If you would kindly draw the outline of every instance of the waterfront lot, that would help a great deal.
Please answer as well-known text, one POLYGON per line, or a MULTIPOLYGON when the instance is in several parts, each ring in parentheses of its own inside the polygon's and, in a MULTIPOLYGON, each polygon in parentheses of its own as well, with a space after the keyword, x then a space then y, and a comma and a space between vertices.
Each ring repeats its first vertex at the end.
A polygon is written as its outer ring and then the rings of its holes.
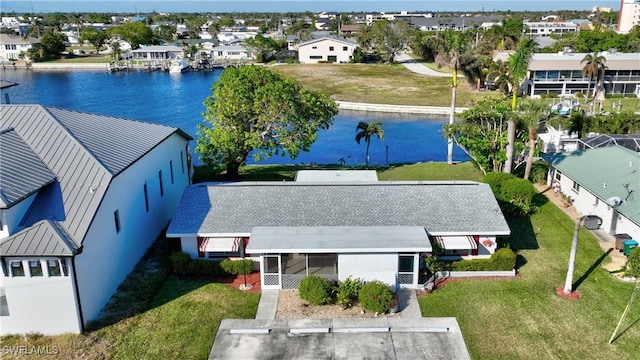
MULTIPOLYGON (((468 280, 451 283, 429 295, 418 297, 424 316, 453 316, 457 318, 473 359, 588 359, 597 358, 634 359, 640 351, 640 307, 636 301, 621 328, 624 332, 610 347, 607 343, 633 289, 633 284, 620 282, 600 267, 602 261, 607 261, 595 238, 585 230, 581 231, 574 278, 582 295, 578 301, 567 301, 555 295, 554 288, 564 282, 573 224, 572 219, 542 197, 538 200, 539 210, 527 219, 509 219, 512 232, 512 241, 519 254, 519 277, 511 280, 468 280)), ((226 285, 198 280, 181 280, 170 275, 149 304, 136 304, 136 297, 129 298, 121 306, 132 307, 140 306, 141 310, 82 335, 10 337, 3 338, 1 346, 55 346, 59 353, 54 356, 43 355, 39 358, 128 359, 135 358, 156 359, 179 358, 187 359, 206 358, 222 318, 253 318, 257 307, 259 294, 243 293, 226 285)), ((379 173, 380 180, 440 180, 444 178, 460 180, 479 180, 479 175, 468 162, 451 166, 439 163, 426 163, 396 167, 379 173)), ((266 179, 273 180, 291 179, 295 168, 282 166, 262 167, 254 166, 243 170, 250 180, 266 179)), ((133 284, 144 291, 145 283, 141 280, 133 284)), ((3 359, 28 357, 3 354, 3 359)))

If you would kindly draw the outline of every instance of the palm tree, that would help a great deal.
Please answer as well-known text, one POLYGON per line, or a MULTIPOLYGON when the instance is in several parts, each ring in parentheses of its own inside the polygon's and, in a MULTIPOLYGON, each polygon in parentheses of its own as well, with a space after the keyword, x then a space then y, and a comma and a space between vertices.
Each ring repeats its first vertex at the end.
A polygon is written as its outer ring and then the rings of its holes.
POLYGON ((511 83, 509 68, 508 63, 500 60, 496 61, 491 63, 489 67, 489 71, 486 77, 489 80, 494 83, 499 91, 505 95, 509 94, 511 83))
MULTIPOLYGON (((460 60, 463 55, 466 51, 467 47, 470 43, 468 40, 470 32, 462 32, 446 29, 442 35, 444 40, 442 52, 449 60, 449 64, 452 70, 452 80, 451 85, 452 89, 450 115, 449 120, 450 125, 454 123, 458 81, 458 71, 461 65, 460 60)), ((447 164, 453 164, 453 138, 449 137, 448 140, 448 145, 447 164)))
MULTIPOLYGON (((512 90, 512 98, 511 107, 512 111, 515 111, 517 106, 517 96, 520 82, 525 78, 528 69, 528 65, 532 56, 534 48, 534 41, 530 38, 525 38, 520 41, 513 54, 511 54, 508 61, 512 90)), ((507 130, 508 142, 506 150, 506 154, 507 158, 505 162, 504 171, 506 173, 511 173, 513 163, 516 127, 515 120, 512 116, 508 121, 508 128, 507 130)))
POLYGON ((549 108, 543 101, 528 100, 520 103, 519 108, 521 118, 528 129, 529 141, 528 157, 527 157, 524 175, 524 179, 528 179, 531 171, 536 144, 537 131, 541 120, 548 116, 549 108))
POLYGON ((382 128, 382 122, 376 122, 369 123, 365 122, 358 122, 356 129, 357 133, 355 139, 358 145, 363 137, 367 145, 366 148, 366 166, 369 167, 369 150, 371 138, 373 135, 377 136, 380 140, 384 140, 384 132, 382 128))
MULTIPOLYGON (((584 58, 581 60, 581 64, 585 63, 582 69, 582 75, 588 77, 589 81, 588 86, 587 93, 585 97, 585 104, 589 96, 589 92, 591 85, 591 83, 594 79, 599 80, 599 75, 601 68, 604 74, 604 64, 606 61, 605 57, 595 52, 591 54, 586 54, 584 58)), ((594 89, 593 97, 595 98, 596 93, 597 83, 594 89)))

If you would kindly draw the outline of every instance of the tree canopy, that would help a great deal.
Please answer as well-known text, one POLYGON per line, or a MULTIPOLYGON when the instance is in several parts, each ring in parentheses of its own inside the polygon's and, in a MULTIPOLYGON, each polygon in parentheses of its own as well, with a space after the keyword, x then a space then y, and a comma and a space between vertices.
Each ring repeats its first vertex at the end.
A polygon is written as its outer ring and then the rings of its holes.
POLYGON ((378 50, 383 56, 386 64, 391 64, 399 52, 403 50, 410 41, 411 33, 409 25, 406 21, 391 22, 387 20, 381 20, 374 23, 371 29, 371 40, 374 48, 378 50))
POLYGON ((243 66, 239 68, 227 68, 212 88, 213 94, 204 101, 207 110, 203 113, 205 124, 198 125, 198 135, 196 151, 205 164, 211 166, 226 166, 227 176, 233 177, 238 175, 239 168, 251 153, 256 161, 269 158, 274 155, 287 155, 293 159, 302 151, 308 151, 316 139, 318 130, 328 129, 338 111, 334 102, 325 94, 305 89, 291 78, 286 78, 263 67, 257 66, 243 66))
POLYGON ((133 49, 137 48, 142 44, 151 44, 153 40, 154 36, 153 31, 147 26, 144 23, 136 21, 131 21, 123 24, 110 30, 112 34, 118 34, 131 45, 133 49))

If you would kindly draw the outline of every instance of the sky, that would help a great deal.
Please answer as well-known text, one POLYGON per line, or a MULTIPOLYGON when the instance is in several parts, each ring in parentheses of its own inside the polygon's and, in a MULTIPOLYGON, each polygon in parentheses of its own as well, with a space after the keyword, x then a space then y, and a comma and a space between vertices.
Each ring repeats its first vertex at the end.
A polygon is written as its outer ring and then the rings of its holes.
POLYGON ((497 1, 471 0, 400 0, 396 1, 382 0, 238 0, 194 0, 190 1, 174 0, 71 0, 64 1, 44 0, 35 1, 23 0, 0 0, 0 9, 3 13, 18 12, 97 12, 120 13, 177 12, 300 12, 309 11, 313 12, 328 11, 340 12, 377 11, 393 12, 398 11, 467 11, 471 12, 501 10, 524 11, 589 10, 596 6, 611 7, 618 12, 620 4, 620 0, 564 0, 560 1, 504 0, 497 1))

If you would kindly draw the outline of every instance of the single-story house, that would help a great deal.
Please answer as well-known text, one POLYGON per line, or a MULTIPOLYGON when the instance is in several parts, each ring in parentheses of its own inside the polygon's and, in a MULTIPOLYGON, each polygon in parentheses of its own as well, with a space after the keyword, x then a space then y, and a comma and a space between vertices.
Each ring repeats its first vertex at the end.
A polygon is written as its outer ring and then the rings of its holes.
POLYGON ((366 280, 379 280, 394 286, 418 288, 422 258, 436 250, 452 259, 488 258, 496 249, 496 237, 510 235, 510 230, 488 184, 466 181, 444 182, 409 182, 365 181, 357 180, 350 182, 323 181, 319 182, 245 182, 214 185, 194 185, 186 189, 167 231, 167 237, 180 238, 182 250, 193 258, 250 257, 260 262, 262 289, 297 288, 301 279, 310 274, 315 274, 331 280, 343 280, 349 276, 366 280))
POLYGON ((237 45, 224 45, 222 46, 213 47, 210 51, 211 56, 213 60, 218 62, 222 61, 231 60, 242 60, 251 59, 252 56, 245 47, 237 45))
POLYGON ((187 156, 190 136, 179 129, 160 125, 37 105, 1 105, 2 121, 0 127, 0 261, 2 268, 0 275, 0 334, 41 333, 47 335, 81 332, 88 322, 95 319, 121 283, 165 228, 189 180, 187 156))
POLYGON ((179 59, 184 57, 184 51, 181 47, 173 45, 156 45, 143 47, 131 51, 132 57, 133 60, 153 62, 160 61, 175 59, 179 59))
POLYGON ((317 38, 298 44, 298 59, 300 63, 317 63, 323 61, 337 63, 348 63, 351 59, 354 51, 358 46, 357 42, 349 39, 326 36, 328 37, 317 38))
POLYGON ((547 181, 548 185, 560 195, 570 196, 577 211, 583 215, 596 215, 603 219, 602 228, 612 234, 626 233, 635 239, 640 239, 640 172, 640 153, 631 150, 621 146, 609 146, 566 153, 558 153, 549 158, 550 167, 547 181))

